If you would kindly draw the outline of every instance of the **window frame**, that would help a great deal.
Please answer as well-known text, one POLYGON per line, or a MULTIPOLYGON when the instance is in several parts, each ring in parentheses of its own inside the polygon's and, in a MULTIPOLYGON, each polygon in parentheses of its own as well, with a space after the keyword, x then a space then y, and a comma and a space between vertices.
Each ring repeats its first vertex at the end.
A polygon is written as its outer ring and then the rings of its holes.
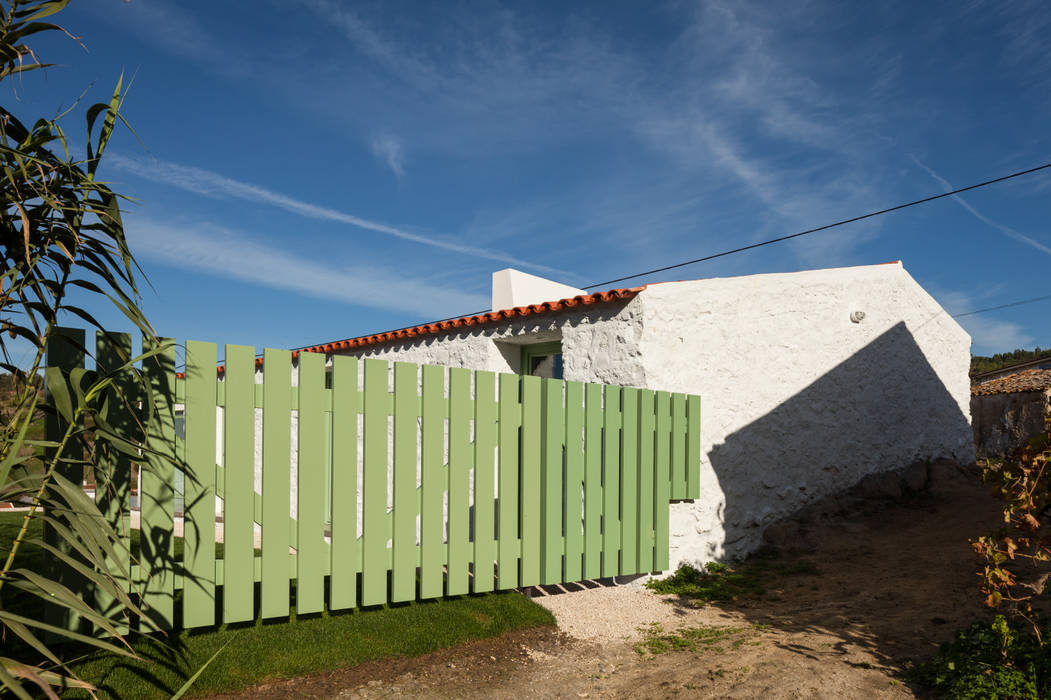
POLYGON ((520 374, 527 376, 532 376, 531 363, 532 358, 542 356, 557 354, 563 355, 563 368, 564 366, 564 354, 561 340, 523 345, 521 349, 520 364, 520 374))

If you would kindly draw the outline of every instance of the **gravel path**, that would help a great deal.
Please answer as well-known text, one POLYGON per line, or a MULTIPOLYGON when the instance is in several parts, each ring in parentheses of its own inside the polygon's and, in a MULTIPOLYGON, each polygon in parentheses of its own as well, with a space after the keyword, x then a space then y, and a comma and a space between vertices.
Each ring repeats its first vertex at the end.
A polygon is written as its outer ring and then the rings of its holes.
POLYGON ((567 592, 563 587, 545 587, 546 590, 534 589, 533 601, 550 610, 555 617, 560 630, 571 637, 584 641, 604 643, 620 641, 635 642, 642 636, 640 629, 657 622, 667 629, 675 627, 681 616, 677 608, 664 602, 665 596, 659 596, 640 585, 602 585, 596 582, 584 582, 567 592))

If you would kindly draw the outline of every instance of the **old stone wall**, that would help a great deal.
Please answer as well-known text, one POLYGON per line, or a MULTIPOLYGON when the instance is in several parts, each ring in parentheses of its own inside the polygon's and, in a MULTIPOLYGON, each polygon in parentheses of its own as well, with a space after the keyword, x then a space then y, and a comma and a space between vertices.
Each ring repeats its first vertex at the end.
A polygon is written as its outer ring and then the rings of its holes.
POLYGON ((1045 425, 1045 418, 1051 408, 1051 390, 972 396, 970 404, 975 445, 979 456, 1002 460, 1016 450, 1026 445, 1031 438, 1043 432, 1045 425))

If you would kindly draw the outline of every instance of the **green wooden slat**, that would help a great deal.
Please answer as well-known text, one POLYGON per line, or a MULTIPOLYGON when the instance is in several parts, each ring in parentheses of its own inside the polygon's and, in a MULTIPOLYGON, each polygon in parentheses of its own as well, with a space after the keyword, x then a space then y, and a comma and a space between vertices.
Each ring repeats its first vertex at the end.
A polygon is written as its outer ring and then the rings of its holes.
POLYGON ((416 599, 416 570, 418 561, 416 545, 417 518, 419 514, 419 501, 416 490, 417 462, 417 383, 418 365, 404 362, 394 362, 393 513, 393 560, 391 600, 395 602, 416 599))
POLYGON ((701 407, 701 398, 696 395, 689 395, 687 399, 687 444, 686 465, 687 473, 686 498, 695 499, 700 498, 700 490, 699 479, 700 475, 701 407))
POLYGON ((564 541, 562 536, 563 520, 563 447, 564 435, 563 384, 561 380, 547 378, 542 381, 541 442, 541 583, 552 584, 563 581, 562 561, 564 552, 564 541))
MULTIPOLYGON (((174 484, 175 474, 174 377, 175 354, 173 340, 159 337, 156 341, 157 346, 169 346, 158 354, 144 361, 144 373, 150 389, 153 415, 149 423, 149 450, 145 464, 142 469, 140 558, 145 576, 143 602, 153 620, 162 628, 169 629, 174 625, 174 484)), ((143 350, 154 349, 154 342, 144 337, 143 350)))
POLYGON ((224 384, 226 404, 224 411, 224 558, 223 621, 227 623, 251 620, 254 616, 254 523, 254 428, 255 422, 254 347, 226 344, 224 384))
POLYGON ((616 576, 619 572, 620 526, 620 417, 621 391, 620 387, 606 386, 605 391, 603 431, 603 498, 602 577, 616 576))
POLYGON ((386 360, 366 359, 364 363, 363 520, 363 554, 362 605, 373 605, 387 602, 388 549, 386 544, 389 537, 387 513, 388 459, 388 364, 386 360))
POLYGON ((622 391, 621 470, 620 497, 621 529, 621 541, 620 574, 625 575, 640 573, 638 559, 638 513, 637 509, 638 489, 638 406, 639 396, 638 389, 625 387, 622 391))
MULTIPOLYGON (((73 402, 77 400, 68 380, 69 371, 84 366, 85 333, 83 329, 55 327, 46 349, 46 366, 63 370, 67 392, 73 402)), ((71 568, 64 565, 56 558, 48 558, 48 568, 52 579, 57 581, 76 592, 84 592, 85 584, 71 568)), ((47 605, 45 609, 45 620, 50 624, 72 630, 80 627, 80 617, 59 605, 47 605)), ((45 436, 48 441, 61 441, 69 424, 56 414, 49 412, 45 418, 45 436)), ((45 521, 43 533, 44 540, 64 553, 77 557, 75 550, 45 521)), ((60 462, 56 467, 57 472, 75 484, 83 482, 83 466, 71 465, 60 462)), ((77 441, 71 440, 62 456, 73 459, 82 458, 73 446, 77 441)), ((49 385, 45 389, 46 393, 45 402, 52 406, 56 405, 51 396, 53 387, 49 385)), ((46 448, 45 453, 48 464, 52 462, 56 454, 56 449, 46 448)), ((57 494, 53 488, 47 496, 54 498, 57 494)))
POLYGON ((288 556, 290 543, 289 528, 291 501, 291 422, 292 355, 290 351, 265 348, 263 370, 263 445, 261 514, 262 524, 262 551, 261 614, 264 618, 288 616, 290 594, 288 556))
POLYGON ((670 457, 671 423, 671 401, 668 392, 660 391, 656 393, 655 440, 655 462, 654 466, 655 478, 654 508, 655 516, 654 555, 653 571, 665 571, 669 565, 669 521, 671 490, 670 457))
POLYGON ((511 374, 499 374, 499 423, 498 430, 499 452, 498 516, 498 588, 506 589, 518 586, 519 490, 519 429, 521 421, 521 407, 519 401, 520 376, 511 374))
POLYGON ((671 499, 676 500, 687 498, 686 461, 686 435, 687 431, 686 412, 686 395, 677 393, 671 396, 672 422, 672 430, 670 455, 671 483, 671 499))
POLYGON ((601 577, 601 557, 602 549, 601 526, 603 505, 602 494, 602 422, 603 418, 602 399, 602 384, 585 384, 585 464, 584 487, 585 494, 584 505, 584 565, 583 578, 592 579, 601 577))
POLYGON ((357 602, 357 578, 360 549, 357 533, 357 509, 358 495, 357 472, 358 428, 358 358, 336 355, 332 359, 332 424, 333 428, 332 451, 332 507, 330 566, 330 609, 336 610, 354 607, 357 602))
MULTIPOLYGON (((97 465, 95 469, 97 506, 117 537, 116 555, 107 558, 107 570, 126 592, 131 588, 130 526, 132 461, 129 455, 113 448, 103 440, 96 443, 97 465)), ((104 393, 104 418, 120 435, 133 436, 136 424, 133 407, 138 394, 135 379, 127 370, 115 377, 113 386, 104 393)), ((131 336, 127 334, 111 334, 96 332, 96 362, 99 373, 115 372, 131 358, 131 336)), ((128 631, 126 619, 115 597, 96 589, 95 594, 95 608, 115 622, 118 632, 125 635, 128 631)))
POLYGON ((324 541, 327 468, 325 445, 326 419, 322 395, 325 387, 325 355, 318 353, 300 353, 298 367, 298 384, 299 390, 297 448, 297 522, 298 526, 297 551, 298 558, 296 604, 297 613, 303 614, 320 612, 324 605, 324 578, 325 554, 324 541))
POLYGON ((447 554, 444 529, 444 497, 447 487, 447 470, 443 468, 446 401, 445 396, 444 368, 437 366, 426 365, 422 369, 422 400, 421 477, 422 481, 421 528, 421 598, 440 597, 443 593, 444 572, 443 567, 447 554))
POLYGON ((470 471, 473 466, 473 455, 470 442, 470 423, 474 413, 470 392, 471 374, 469 370, 461 368, 452 368, 449 372, 449 459, 448 566, 447 595, 458 595, 467 593, 469 589, 469 567, 473 553, 469 537, 470 515, 470 471))
MULTIPOLYGON (((654 501, 655 485, 654 458, 655 396, 653 390, 640 390, 639 395, 638 436, 638 491, 637 496, 639 573, 654 571, 654 501)), ((657 506, 667 509, 667 504, 657 506)))
POLYGON ((584 502, 583 497, 584 465, 583 434, 584 425, 583 384, 575 381, 566 381, 565 435, 565 455, 566 485, 564 497, 565 569, 565 579, 568 583, 582 579, 583 533, 584 502))
MULTIPOLYGON (((184 564, 190 583, 184 584, 182 625, 187 628, 215 625, 215 581, 216 487, 216 417, 215 398, 217 347, 215 343, 186 341, 185 417, 185 457, 186 461, 184 535, 184 564)), ((287 615, 287 592, 284 609, 287 615)))
POLYGON ((541 533, 541 459, 542 419, 541 378, 532 376, 523 376, 521 380, 522 404, 522 416, 520 476, 520 535, 521 539, 520 586, 532 586, 540 583, 541 533))
POLYGON ((494 590, 494 565, 496 558, 495 525, 495 452, 497 431, 496 374, 479 370, 475 375, 475 440, 474 527, 474 555, 475 569, 472 590, 477 593, 494 590))

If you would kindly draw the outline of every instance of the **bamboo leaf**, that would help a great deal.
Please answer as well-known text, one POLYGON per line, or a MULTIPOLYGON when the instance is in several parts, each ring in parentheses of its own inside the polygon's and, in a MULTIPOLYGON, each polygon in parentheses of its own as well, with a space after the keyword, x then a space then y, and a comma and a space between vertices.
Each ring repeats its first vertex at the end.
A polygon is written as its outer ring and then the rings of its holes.
MULTIPOLYGON (((14 695, 22 700, 33 700, 32 696, 28 694, 14 676, 6 670, 6 663, 0 663, 0 682, 3 688, 11 691, 14 695)), ((0 657, 0 662, 5 662, 9 660, 4 657, 0 657)))
POLYGON ((74 419, 72 403, 65 377, 60 369, 56 367, 48 367, 45 371, 45 375, 48 391, 59 415, 68 423, 72 423, 74 419))
POLYGON ((207 668, 233 640, 228 641, 209 658, 176 692, 171 698, 171 700, 180 700, 185 695, 200 676, 207 668))
POLYGON ((52 15, 64 9, 68 4, 70 0, 49 0, 51 1, 41 3, 30 10, 35 10, 28 16, 23 18, 19 17, 22 21, 32 21, 44 18, 52 15))
POLYGON ((83 616, 115 637, 121 636, 108 618, 97 612, 67 587, 61 584, 26 569, 18 569, 10 573, 16 573, 24 577, 28 583, 12 581, 11 585, 43 599, 58 604, 83 616))
POLYGON ((129 658, 139 658, 130 648, 121 648, 106 641, 20 615, 14 614, 9 611, 0 609, 0 622, 16 621, 28 627, 32 627, 64 637, 68 639, 85 643, 102 650, 117 654, 129 658))
POLYGON ((51 685, 66 687, 70 687, 91 690, 96 690, 95 686, 72 676, 64 676, 51 671, 47 671, 21 663, 11 659, 3 658, 0 662, 4 667, 5 671, 16 677, 23 677, 36 683, 48 697, 58 699, 58 695, 51 689, 51 685))

